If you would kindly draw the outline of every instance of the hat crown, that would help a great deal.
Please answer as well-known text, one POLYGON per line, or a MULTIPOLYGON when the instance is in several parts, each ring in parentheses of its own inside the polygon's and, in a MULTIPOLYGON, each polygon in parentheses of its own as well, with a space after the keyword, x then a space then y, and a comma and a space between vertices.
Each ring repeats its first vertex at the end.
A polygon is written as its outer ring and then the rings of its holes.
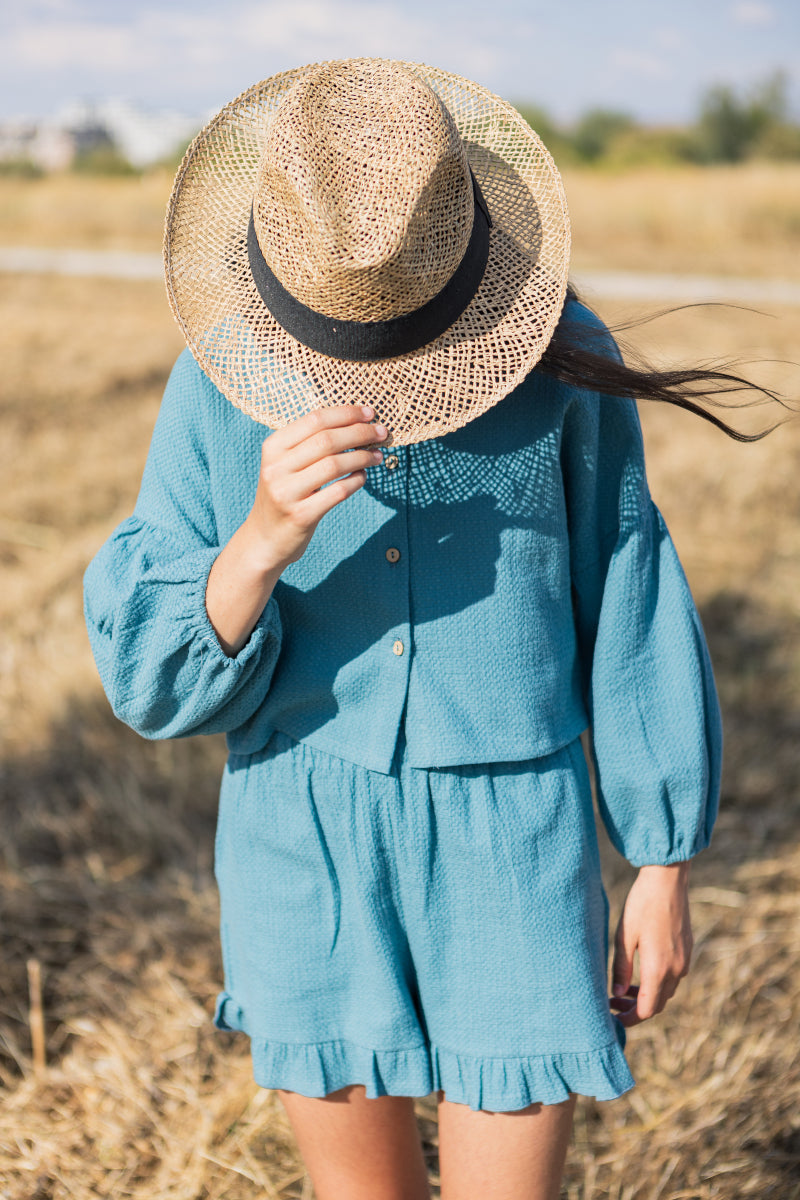
POLYGON ((400 63, 362 59, 318 65, 301 76, 278 105, 266 137, 253 206, 254 225, 262 255, 282 285, 306 306, 333 319, 379 322, 406 314, 424 305, 444 287, 462 260, 472 231, 474 202, 467 155, 453 118, 427 82, 400 63))

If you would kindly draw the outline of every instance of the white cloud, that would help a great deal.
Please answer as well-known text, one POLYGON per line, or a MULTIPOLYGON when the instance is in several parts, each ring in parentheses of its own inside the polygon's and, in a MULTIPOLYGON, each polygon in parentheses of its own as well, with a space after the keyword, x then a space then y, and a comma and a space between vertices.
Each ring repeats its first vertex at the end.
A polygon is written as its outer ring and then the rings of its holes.
POLYGON ((261 4, 234 3, 217 15, 183 14, 147 5, 133 10, 128 23, 68 13, 69 0, 38 0, 35 14, 23 12, 5 39, 5 55, 32 68, 113 68, 134 71, 141 66, 168 65, 179 71, 182 63, 214 65, 238 56, 248 60, 261 52, 269 69, 276 56, 287 56, 296 66, 314 56, 339 57, 362 54, 382 57, 438 58, 442 49, 448 47, 483 69, 495 65, 498 54, 485 44, 477 47, 471 37, 454 38, 434 12, 420 19, 392 3, 370 3, 365 0, 273 0, 261 4))
POLYGON ((733 20, 738 24, 753 25, 768 25, 773 24, 776 18, 775 8, 770 4, 758 2, 742 2, 734 5, 732 11, 733 20))
POLYGON ((56 20, 38 24, 34 27, 24 26, 13 31, 6 39, 6 52, 9 58, 21 65, 36 69, 51 70, 67 66, 78 71, 87 68, 93 71, 100 62, 107 68, 127 68, 131 60, 130 40, 127 31, 122 28, 91 23, 63 22, 56 20))
POLYGON ((671 77, 671 72, 668 66, 661 58, 644 51, 620 48, 613 51, 612 60, 614 65, 632 74, 651 79, 665 79, 671 77))
POLYGON ((665 27, 656 28, 655 35, 655 39, 658 46, 663 49, 668 50, 678 50, 684 48, 686 44, 686 37, 681 31, 673 27, 665 27))
POLYGON ((24 16, 31 20, 39 20, 45 15, 55 13, 77 17, 84 15, 86 8, 73 0, 18 0, 9 16, 15 21, 24 16))

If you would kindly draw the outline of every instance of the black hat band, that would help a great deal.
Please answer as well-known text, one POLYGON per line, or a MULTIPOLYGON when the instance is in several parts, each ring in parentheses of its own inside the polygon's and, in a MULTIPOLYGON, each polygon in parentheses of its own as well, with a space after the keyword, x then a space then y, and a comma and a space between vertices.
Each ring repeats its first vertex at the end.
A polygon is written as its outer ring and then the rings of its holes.
POLYGON ((444 287, 430 300, 416 310, 388 320, 369 322, 350 321, 333 318, 307 307, 283 286, 265 261, 257 239, 251 205, 247 239, 248 258, 254 283, 269 312, 287 333, 309 348, 324 355, 348 361, 376 361, 410 353, 426 345, 442 334, 461 316, 476 293, 483 278, 488 258, 492 221, 477 180, 470 169, 473 186, 474 215, 471 235, 462 260, 444 287))

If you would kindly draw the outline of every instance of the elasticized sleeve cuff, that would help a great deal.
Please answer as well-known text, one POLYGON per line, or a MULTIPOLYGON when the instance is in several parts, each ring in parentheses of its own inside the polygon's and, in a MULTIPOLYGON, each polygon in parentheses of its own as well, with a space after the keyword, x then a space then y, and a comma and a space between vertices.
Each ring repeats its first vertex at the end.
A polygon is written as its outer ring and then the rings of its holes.
POLYGON ((221 647, 205 608, 207 577, 220 549, 206 546, 186 553, 177 552, 173 542, 142 522, 131 519, 118 529, 89 566, 85 582, 87 627, 101 678, 116 715, 147 738, 174 737, 200 733, 230 732, 249 720, 265 700, 280 649, 281 627, 277 600, 272 596, 245 646, 234 656, 228 656, 221 647))
POLYGON ((651 849, 645 844, 639 850, 627 847, 625 857, 636 868, 651 865, 668 866, 691 860, 709 846, 711 838, 710 832, 690 844, 677 844, 672 846, 667 850, 656 848, 651 849))
POLYGON ((222 668, 235 669, 244 667, 254 658, 259 656, 266 642, 280 630, 280 618, 276 598, 271 596, 246 642, 235 655, 229 655, 222 647, 208 614, 205 600, 209 573, 219 553, 215 549, 209 562, 204 558, 198 565, 198 571, 187 591, 187 601, 191 610, 187 615, 187 619, 194 629, 196 637, 201 640, 210 655, 222 668))

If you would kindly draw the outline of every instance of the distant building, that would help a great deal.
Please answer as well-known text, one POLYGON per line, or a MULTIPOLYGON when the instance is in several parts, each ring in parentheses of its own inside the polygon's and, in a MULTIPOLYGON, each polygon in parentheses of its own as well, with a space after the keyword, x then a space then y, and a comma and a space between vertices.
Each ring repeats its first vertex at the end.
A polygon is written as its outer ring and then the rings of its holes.
POLYGON ((190 118, 172 111, 146 112, 123 100, 110 100, 99 103, 76 101, 66 105, 52 118, 39 121, 20 118, 0 122, 0 162, 29 162, 48 172, 69 168, 78 155, 97 149, 115 149, 135 167, 145 167, 174 155, 196 132, 203 123, 204 118, 190 118))
POLYGON ((76 141, 71 132, 55 125, 42 124, 36 128, 28 146, 26 157, 35 165, 48 172, 67 169, 74 160, 76 152, 76 141))
POLYGON ((30 145, 37 132, 36 123, 19 118, 0 124, 0 161, 6 162, 28 160, 30 145))
POLYGON ((167 158, 193 137, 203 123, 203 119, 189 118, 173 111, 145 112, 122 100, 109 100, 96 110, 120 151, 134 167, 143 167, 167 158))

